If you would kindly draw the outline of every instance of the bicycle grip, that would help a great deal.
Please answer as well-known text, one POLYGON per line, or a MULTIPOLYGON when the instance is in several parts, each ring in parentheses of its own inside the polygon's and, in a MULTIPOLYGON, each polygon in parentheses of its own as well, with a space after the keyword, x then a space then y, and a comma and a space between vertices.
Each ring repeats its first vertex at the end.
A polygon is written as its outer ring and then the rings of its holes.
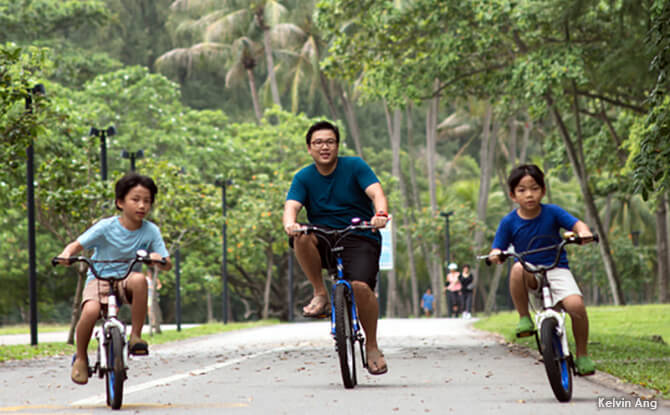
POLYGON ((59 265, 61 260, 65 260, 69 266, 70 265, 77 261, 77 258, 75 257, 64 258, 58 257, 53 257, 51 261, 52 266, 56 266, 59 265))

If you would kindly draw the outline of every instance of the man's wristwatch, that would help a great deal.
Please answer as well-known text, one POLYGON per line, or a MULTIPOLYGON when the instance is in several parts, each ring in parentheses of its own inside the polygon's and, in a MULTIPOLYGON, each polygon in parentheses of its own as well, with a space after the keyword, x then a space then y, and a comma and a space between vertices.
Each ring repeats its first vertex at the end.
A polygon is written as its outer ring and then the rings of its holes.
POLYGON ((374 215, 377 216, 384 217, 388 218, 388 213, 382 210, 383 211, 379 211, 374 215))

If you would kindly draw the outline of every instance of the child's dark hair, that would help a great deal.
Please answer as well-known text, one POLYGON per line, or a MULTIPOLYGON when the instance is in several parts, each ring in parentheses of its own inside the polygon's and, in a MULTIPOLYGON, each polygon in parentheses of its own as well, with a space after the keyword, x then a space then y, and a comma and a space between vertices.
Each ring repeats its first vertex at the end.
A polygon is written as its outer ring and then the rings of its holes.
MULTIPOLYGON (((131 189, 138 185, 139 185, 148 189, 151 195, 151 203, 153 204, 158 190, 156 185, 152 178, 133 172, 126 174, 116 182, 115 189, 115 201, 123 201, 131 189)), ((120 210, 119 205, 115 203, 117 209, 120 210)))
POLYGON ((468 269, 472 269, 471 268, 470 264, 467 264, 467 263, 463 265, 462 268, 463 269, 467 267, 468 269))
POLYGON ((328 129, 333 131, 335 135, 337 143, 339 144, 340 140, 339 130, 335 125, 327 121, 319 121, 311 126, 308 131, 306 135, 306 144, 309 146, 311 142, 312 135, 315 131, 328 129))
POLYGON ((544 174, 540 168, 534 164, 526 164, 524 165, 520 165, 516 167, 511 171, 507 181, 508 183, 510 193, 514 193, 514 190, 517 186, 523 177, 527 175, 531 176, 544 191, 545 187, 544 174))

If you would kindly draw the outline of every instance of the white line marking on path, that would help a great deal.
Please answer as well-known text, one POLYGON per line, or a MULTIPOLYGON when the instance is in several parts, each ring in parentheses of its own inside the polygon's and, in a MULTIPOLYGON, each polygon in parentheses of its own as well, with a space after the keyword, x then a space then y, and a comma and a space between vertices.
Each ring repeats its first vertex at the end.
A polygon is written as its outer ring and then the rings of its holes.
MULTIPOLYGON (((258 357, 270 353, 274 353, 290 349, 286 347, 279 347, 273 349, 253 354, 223 362, 211 365, 198 369, 194 369, 184 373, 181 373, 147 382, 129 387, 124 388, 124 396, 137 392, 152 388, 159 385, 169 384, 176 381, 196 375, 202 375, 212 371, 236 364, 246 360, 258 357)), ((106 394, 102 394, 70 403, 70 406, 83 406, 100 404, 106 402, 106 394)))

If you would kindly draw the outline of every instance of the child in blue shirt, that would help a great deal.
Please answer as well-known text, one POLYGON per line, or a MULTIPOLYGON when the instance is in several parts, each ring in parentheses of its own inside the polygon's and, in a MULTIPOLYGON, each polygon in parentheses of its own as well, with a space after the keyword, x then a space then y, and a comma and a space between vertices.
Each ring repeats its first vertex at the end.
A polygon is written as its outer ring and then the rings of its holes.
MULTIPOLYGON (((115 185, 115 204, 121 215, 103 219, 99 221, 66 247, 58 257, 67 258, 75 255, 84 249, 93 249, 92 260, 113 260, 134 258, 137 250, 144 249, 150 253, 150 258, 155 260, 166 259, 166 265, 157 264, 160 269, 167 271, 172 267, 166 248, 158 227, 145 219, 154 203, 157 187, 151 178, 134 173, 129 173, 120 179, 115 185)), ((88 367, 87 350, 93 329, 106 302, 110 287, 106 281, 96 280, 90 269, 82 297, 81 314, 76 330, 76 358, 72 365, 71 379, 78 384, 86 384, 88 380, 88 367)), ((126 279, 120 282, 118 286, 121 302, 130 303, 132 325, 129 342, 129 352, 138 355, 148 355, 148 345, 140 336, 147 312, 147 285, 145 277, 139 270, 133 270, 126 279)), ((98 273, 102 276, 121 276, 126 274, 127 264, 107 264, 98 273)))
MULTIPOLYGON (((510 198, 520 206, 508 214, 500 221, 489 256, 494 263, 502 263, 498 255, 512 244, 517 251, 525 251, 553 244, 561 238, 560 229, 572 230, 584 239, 592 236, 588 226, 558 206, 540 203, 546 191, 543 172, 535 165, 522 165, 513 169, 508 179, 510 198)), ((562 252, 557 268, 548 271, 547 276, 551 286, 554 306, 562 306, 571 317, 576 347, 576 355, 575 364, 580 375, 592 375, 595 371, 595 365, 587 354, 588 320, 582 294, 569 268, 566 253, 562 252)), ((520 316, 520 320, 516 330, 517 337, 530 336, 534 330, 534 324, 530 317, 528 307, 528 291, 538 289, 538 283, 534 275, 524 270, 519 262, 513 265, 510 275, 510 292, 516 309, 520 316)), ((538 265, 550 265, 554 262, 555 252, 546 251, 526 256, 528 262, 538 265)))

